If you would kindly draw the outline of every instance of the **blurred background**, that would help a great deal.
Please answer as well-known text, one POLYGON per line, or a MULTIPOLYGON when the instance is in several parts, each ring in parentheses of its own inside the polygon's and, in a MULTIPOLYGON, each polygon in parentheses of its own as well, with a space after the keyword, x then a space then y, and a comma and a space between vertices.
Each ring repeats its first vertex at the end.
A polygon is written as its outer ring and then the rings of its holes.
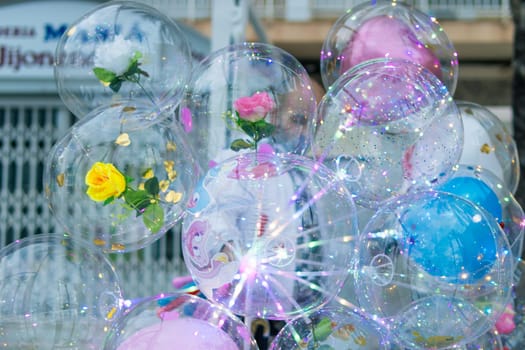
MULTIPOLYGON (((103 2, 99 1, 0 1, 0 249, 15 240, 29 236, 60 231, 47 206, 42 181, 42 174, 49 150, 74 122, 75 118, 63 105, 57 94, 53 71, 54 51, 59 39, 70 23, 103 2)), ((293 54, 306 68, 314 80, 320 83, 319 54, 325 37, 335 20, 347 10, 362 1, 348 0, 159 0, 141 1, 157 8, 177 21, 187 34, 195 61, 200 60, 210 52, 233 42, 245 40, 271 43, 293 54)), ((405 2, 437 18, 457 50, 459 59, 459 79, 454 98, 480 104, 489 108, 512 130, 511 94, 512 90, 513 40, 514 30, 509 0, 422 0, 405 2)), ((171 232, 152 245, 137 252, 111 256, 129 298, 144 296, 171 289, 171 279, 185 273, 176 227, 171 232)))

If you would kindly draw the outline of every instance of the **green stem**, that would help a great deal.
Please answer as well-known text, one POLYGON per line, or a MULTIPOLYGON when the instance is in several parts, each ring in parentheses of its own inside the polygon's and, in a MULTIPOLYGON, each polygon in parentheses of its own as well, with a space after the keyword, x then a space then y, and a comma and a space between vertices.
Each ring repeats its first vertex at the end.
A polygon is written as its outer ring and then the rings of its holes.
POLYGON ((144 87, 141 83, 140 80, 140 78, 139 78, 135 81, 140 88, 141 88, 144 93, 155 106, 157 106, 156 101, 154 99, 153 95, 150 94, 144 87))

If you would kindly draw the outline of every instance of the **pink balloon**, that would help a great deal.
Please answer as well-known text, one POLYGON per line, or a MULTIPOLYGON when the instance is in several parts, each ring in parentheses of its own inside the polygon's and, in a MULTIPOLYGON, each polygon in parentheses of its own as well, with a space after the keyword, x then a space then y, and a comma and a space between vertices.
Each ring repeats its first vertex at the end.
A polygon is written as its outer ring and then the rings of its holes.
POLYGON ((228 334, 214 326, 202 320, 190 318, 170 318, 158 323, 144 328, 135 333, 124 341, 116 350, 149 350, 153 349, 158 350, 189 349, 222 350, 239 350, 236 344, 228 334))
POLYGON ((342 72, 346 71, 358 64, 371 59, 382 58, 397 58, 409 60, 423 66, 440 79, 442 78, 441 65, 437 56, 417 38, 413 31, 403 22, 395 18, 387 16, 376 16, 363 23, 355 32, 347 46, 342 52, 341 65, 342 72))
POLYGON ((496 330, 501 334, 509 334, 513 332, 516 327, 516 325, 514 319, 515 313, 514 308, 512 304, 509 304, 496 322, 495 325, 496 330))

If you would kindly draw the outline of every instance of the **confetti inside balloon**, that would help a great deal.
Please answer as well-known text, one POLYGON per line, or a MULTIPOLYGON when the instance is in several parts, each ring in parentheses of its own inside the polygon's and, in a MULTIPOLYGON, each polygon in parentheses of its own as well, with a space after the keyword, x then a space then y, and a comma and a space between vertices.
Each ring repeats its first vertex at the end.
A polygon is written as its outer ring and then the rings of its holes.
POLYGON ((432 74, 421 66, 409 61, 382 59, 366 62, 347 72, 335 82, 319 104, 315 136, 312 145, 313 156, 338 174, 355 195, 357 204, 372 208, 376 207, 383 201, 405 193, 410 190, 431 187, 443 182, 459 159, 463 143, 463 127, 459 112, 444 85, 432 74))
POLYGON ((457 105, 463 120, 465 133, 463 149, 459 163, 470 166, 484 168, 490 171, 504 181, 505 185, 512 193, 516 192, 519 180, 519 159, 516 144, 512 136, 498 116, 485 107, 475 103, 464 101, 457 101, 457 105))
POLYGON ((180 109, 179 118, 189 136, 192 144, 202 165, 206 170, 210 163, 215 164, 240 152, 253 151, 263 146, 271 147, 273 152, 303 154, 311 143, 312 125, 316 110, 316 100, 308 73, 298 60, 287 52, 270 44, 256 43, 244 43, 229 46, 211 53, 195 68, 185 101, 180 109))
POLYGON ((240 349, 257 350, 257 345, 251 336, 249 328, 227 309, 200 298, 187 294, 161 294, 156 296, 143 299, 132 305, 115 325, 106 340, 104 350, 147 350, 196 349, 219 350, 236 350, 240 349))
POLYGON ((404 59, 423 66, 443 82, 452 96, 456 87, 458 76, 458 65, 457 54, 452 43, 447 36, 440 24, 433 18, 415 8, 399 2, 378 1, 361 3, 351 8, 333 24, 324 41, 321 53, 321 75, 325 89, 333 84, 344 72, 368 60, 382 58, 391 58, 404 59))
POLYGON ((493 327, 497 319, 508 303, 513 282, 514 263, 509 244, 502 229, 489 213, 464 198, 443 192, 425 191, 399 197, 385 204, 371 219, 361 234, 358 246, 359 257, 356 266, 356 288, 360 305, 364 310, 377 316, 388 323, 393 335, 408 348, 431 348, 439 349, 469 343, 493 327))
POLYGON ((108 328, 118 317, 120 312, 121 290, 118 278, 112 266, 104 255, 87 242, 67 235, 51 234, 41 234, 13 242, 0 250, 0 325, 1 345, 7 349, 27 349, 44 350, 67 349, 101 349, 108 328))
POLYGON ((198 169, 182 133, 168 119, 152 123, 148 107, 133 101, 122 101, 122 103, 95 110, 76 123, 63 138, 51 150, 47 160, 44 177, 46 195, 51 209, 58 220, 71 234, 84 237, 105 251, 118 252, 137 250, 158 239, 179 221, 184 211, 186 202, 196 183, 198 169))
POLYGON ((220 303, 239 315, 271 319, 286 319, 322 305, 337 293, 346 277, 350 266, 357 229, 355 207, 350 195, 330 170, 306 157, 295 155, 277 155, 261 153, 247 153, 227 160, 210 169, 196 189, 194 197, 190 202, 183 224, 182 241, 185 262, 199 288, 210 300, 220 303))
MULTIPOLYGON (((117 1, 100 5, 71 24, 59 41, 56 51, 55 78, 60 97, 69 110, 80 119, 97 107, 127 99, 138 99, 155 110, 172 110, 180 101, 184 87, 190 78, 192 60, 189 47, 184 33, 173 20, 154 8, 136 2, 126 1, 117 1)), ((166 114, 157 114, 158 118, 166 114)))
POLYGON ((387 330, 382 326, 365 315, 357 311, 345 308, 324 307, 317 311, 303 315, 289 321, 281 330, 271 343, 270 350, 279 350, 283 349, 292 350, 306 349, 311 350, 315 349, 324 350, 350 349, 373 350, 384 350, 391 349, 389 340, 387 338, 387 330))

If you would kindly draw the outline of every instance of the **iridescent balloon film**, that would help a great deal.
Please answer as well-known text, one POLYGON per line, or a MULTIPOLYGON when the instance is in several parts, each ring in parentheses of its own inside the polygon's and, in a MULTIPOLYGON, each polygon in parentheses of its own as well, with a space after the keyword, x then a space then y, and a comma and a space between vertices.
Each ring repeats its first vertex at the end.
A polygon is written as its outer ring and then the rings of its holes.
POLYGON ((386 320, 393 334, 401 343, 410 348, 431 348, 440 349, 470 342, 493 327, 497 319, 509 301, 513 281, 514 261, 505 234, 496 220, 482 208, 463 198, 449 193, 434 191, 425 191, 400 197, 385 204, 371 219, 361 234, 358 247, 359 255, 356 266, 356 288, 360 306, 368 312, 386 320))
POLYGON ((313 156, 338 174, 356 197, 356 204, 374 208, 383 201, 414 189, 428 188, 445 180, 452 168, 459 160, 463 143, 463 125, 455 104, 444 85, 432 74, 421 66, 408 61, 382 59, 367 62, 355 67, 343 75, 335 82, 319 104, 315 135, 312 147, 313 156))
POLYGON ((201 181, 190 204, 183 223, 182 242, 185 262, 197 285, 206 297, 225 306, 238 315, 271 319, 286 319, 322 305, 337 293, 347 275, 354 252, 354 242, 357 232, 356 212, 351 196, 329 169, 302 156, 247 153, 230 159, 210 169, 201 181))

